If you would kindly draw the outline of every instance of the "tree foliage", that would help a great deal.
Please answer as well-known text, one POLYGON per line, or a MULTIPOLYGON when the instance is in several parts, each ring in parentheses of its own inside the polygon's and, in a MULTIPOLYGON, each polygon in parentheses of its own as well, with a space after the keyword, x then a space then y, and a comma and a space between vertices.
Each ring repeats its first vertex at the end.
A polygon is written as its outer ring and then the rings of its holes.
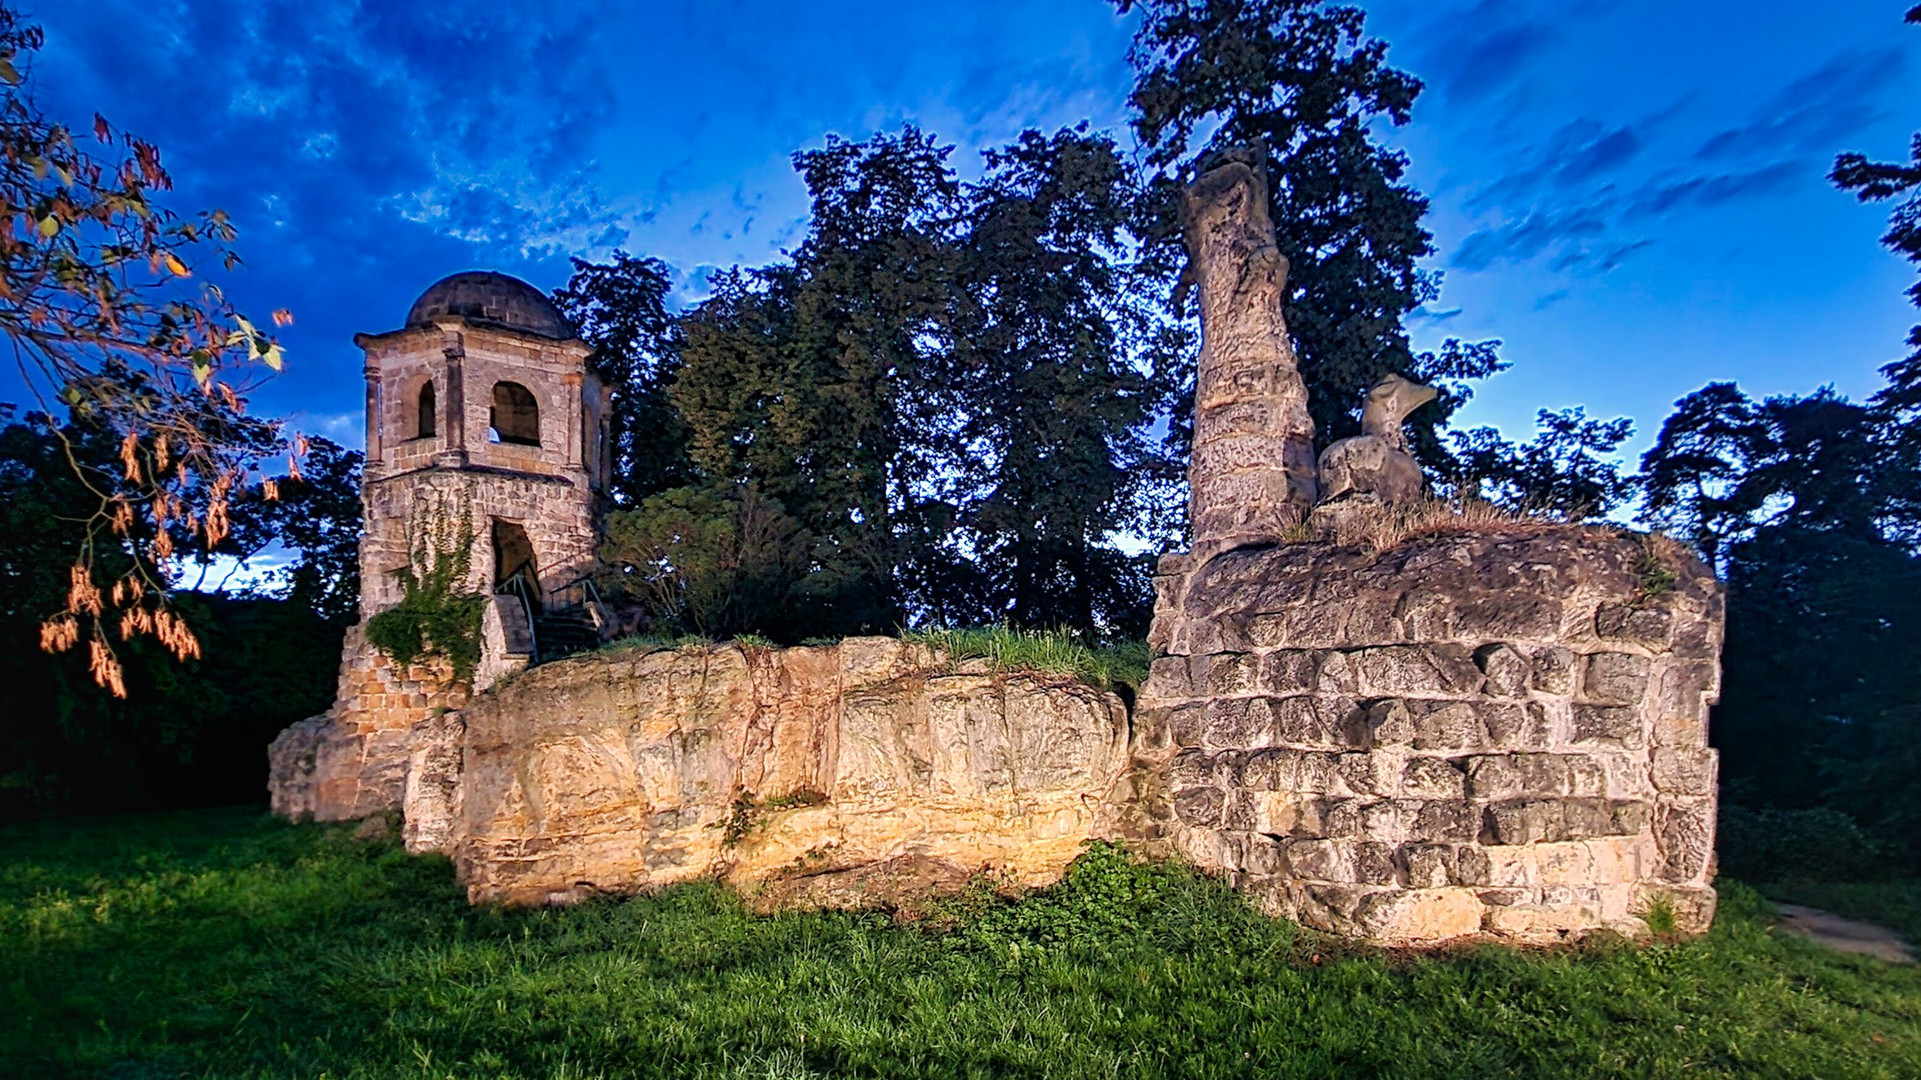
POLYGON ((311 611, 325 620, 343 625, 354 621, 359 605, 359 570, 358 545, 362 529, 360 481, 364 455, 322 438, 311 438, 300 476, 278 482, 278 498, 274 503, 274 529, 281 544, 299 555, 287 572, 287 599, 301 609, 311 611))
POLYGON ((1538 415, 1537 437, 1520 445, 1503 438, 1496 429, 1486 427, 1450 432, 1454 463, 1445 476, 1457 496, 1484 499, 1509 510, 1577 521, 1603 516, 1627 502, 1636 490, 1633 478, 1623 475, 1618 464, 1604 456, 1611 454, 1632 434, 1632 422, 1624 417, 1606 421, 1586 418, 1584 409, 1579 407, 1558 411, 1541 410, 1538 415))
MULTIPOLYGON (((1455 341, 1439 352, 1416 354, 1409 342, 1403 319, 1438 294, 1439 278, 1417 264, 1434 249, 1422 221, 1429 203, 1406 179, 1407 158, 1379 143, 1377 127, 1406 123, 1423 84, 1387 63, 1387 43, 1366 34, 1361 10, 1315 0, 1115 0, 1121 13, 1138 11, 1141 20, 1129 56, 1135 71, 1133 125, 1150 167, 1138 213, 1145 271, 1173 292, 1168 318, 1186 320, 1177 285, 1186 259, 1180 226, 1179 193, 1214 153, 1244 143, 1266 148, 1270 210, 1280 250, 1291 262, 1285 312, 1321 446, 1357 433, 1364 391, 1390 373, 1453 386, 1408 419, 1415 450, 1433 468, 1448 464, 1445 444, 1434 432, 1467 397, 1465 383, 1500 370, 1496 341, 1469 346, 1455 341)), ((1177 391, 1166 448, 1183 460, 1190 439, 1196 334, 1167 332, 1156 343, 1157 378, 1177 391)))
POLYGON ((1152 477, 1146 435, 1161 396, 1129 355, 1127 336, 1138 323, 1130 281, 1115 257, 1125 243, 1133 188, 1113 141, 1081 128, 1045 136, 1030 130, 1008 147, 986 153, 986 176, 968 189, 959 288, 963 303, 948 386, 960 397, 958 435, 963 446, 961 534, 978 582, 980 609, 971 619, 1031 627, 1071 627, 1097 633, 1143 634, 1150 602, 1144 563, 1113 546, 1110 534, 1129 525, 1141 529, 1152 477))
POLYGON ((790 644, 812 625, 808 616, 812 538, 780 505, 750 484, 677 488, 648 497, 639 506, 616 511, 608 517, 602 554, 617 592, 638 601, 646 615, 646 629, 666 633, 689 632, 715 637, 731 637, 752 631, 790 644))
POLYGON ((183 535, 216 550, 232 533, 231 509, 258 447, 235 434, 259 430, 245 415, 244 394, 249 373, 281 367, 282 351, 265 330, 237 313, 212 284, 194 291, 189 281, 199 269, 235 266, 234 225, 219 210, 184 219, 156 201, 172 185, 157 148, 96 117, 84 135, 45 115, 33 98, 32 56, 43 44, 42 32, 0 7, 0 333, 39 412, 67 414, 115 442, 122 476, 114 485, 100 484, 70 450, 76 476, 94 499, 75 549, 66 597, 48 612, 41 640, 57 652, 86 641, 92 678, 120 695, 125 689, 114 641, 151 634, 181 660, 199 653, 194 632, 167 609, 167 575, 183 535), (150 546, 137 558, 112 558, 108 552, 139 542, 150 546))
MULTIPOLYGON (((137 637, 119 646, 124 700, 95 684, 84 654, 45 655, 38 642, 44 612, 61 604, 70 587, 72 556, 95 504, 94 487, 119 475, 117 439, 78 422, 56 428, 50 417, 39 414, 0 426, 0 678, 9 688, 13 717, 0 736, 0 818, 60 811, 93 812, 256 800, 265 745, 285 725, 325 709, 333 698, 343 623, 320 618, 301 603, 254 596, 175 594, 171 609, 202 645, 203 656, 181 662, 156 641, 137 637)), ((124 575, 124 561, 151 547, 144 543, 100 550, 98 573, 124 575)))
POLYGON ((575 258, 569 283, 553 295, 557 304, 594 352, 591 362, 597 376, 612 389, 611 437, 615 448, 611 493, 617 504, 632 505, 653 494, 689 481, 685 431, 668 395, 678 368, 679 323, 666 304, 673 284, 670 267, 656 258, 638 258, 618 249, 604 264, 575 258))

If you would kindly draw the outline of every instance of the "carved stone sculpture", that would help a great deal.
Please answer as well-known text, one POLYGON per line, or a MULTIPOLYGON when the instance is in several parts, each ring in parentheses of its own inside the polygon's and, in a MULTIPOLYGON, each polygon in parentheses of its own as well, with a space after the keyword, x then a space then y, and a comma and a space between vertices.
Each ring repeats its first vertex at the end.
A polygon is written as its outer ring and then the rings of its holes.
POLYGON ((1203 333, 1190 470, 1190 520, 1195 551, 1222 551, 1242 543, 1277 539, 1302 519, 1315 503, 1314 426, 1282 312, 1289 264, 1277 247, 1269 213, 1265 165, 1258 150, 1229 153, 1184 192, 1184 227, 1190 257, 1189 278, 1198 291, 1203 333))
POLYGON ((1437 396, 1437 391, 1393 373, 1371 388, 1362 413, 1363 434, 1334 442, 1319 458, 1319 478, 1324 508, 1341 504, 1399 506, 1417 501, 1423 490, 1422 474, 1407 445, 1401 426, 1408 415, 1437 396))

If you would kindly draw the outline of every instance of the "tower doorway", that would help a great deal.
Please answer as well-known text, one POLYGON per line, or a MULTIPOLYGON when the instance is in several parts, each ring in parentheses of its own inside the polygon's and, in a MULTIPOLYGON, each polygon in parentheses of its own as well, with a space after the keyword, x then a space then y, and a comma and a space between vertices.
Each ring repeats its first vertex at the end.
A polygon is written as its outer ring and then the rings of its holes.
POLYGON ((514 581, 519 581, 526 587, 528 596, 538 601, 540 594, 538 571, 533 546, 524 528, 516 523, 494 518, 492 525, 492 536, 494 555, 494 587, 496 591, 508 589, 514 581))

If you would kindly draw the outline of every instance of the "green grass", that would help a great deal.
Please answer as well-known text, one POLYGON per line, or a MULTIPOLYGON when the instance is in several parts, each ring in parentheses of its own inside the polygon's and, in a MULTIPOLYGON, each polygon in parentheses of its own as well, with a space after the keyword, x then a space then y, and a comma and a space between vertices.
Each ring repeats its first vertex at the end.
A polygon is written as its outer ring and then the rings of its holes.
POLYGON ((545 911, 469 909, 446 862, 351 838, 351 828, 279 825, 254 810, 227 810, 0 829, 0 1077, 382 1078, 621 1077, 1711 1077, 1921 1077, 1921 970, 1845 956, 1769 931, 1766 904, 1754 891, 1729 884, 1715 932, 1695 942, 1534 951, 1487 947, 1421 956, 1341 947, 1255 913, 1224 887, 1174 866, 1136 866, 1109 849, 1090 852, 1062 885, 1011 905, 979 891, 908 927, 874 915, 806 914, 754 917, 721 888, 691 885, 646 898, 545 911))
POLYGON ((1150 654, 1144 642, 1124 642, 1102 647, 1089 647, 1074 635, 1064 632, 1020 630, 1004 626, 905 631, 902 639, 925 644, 945 654, 951 663, 984 658, 994 671, 1015 671, 1071 677, 1106 690, 1120 684, 1137 688, 1145 681, 1150 654))

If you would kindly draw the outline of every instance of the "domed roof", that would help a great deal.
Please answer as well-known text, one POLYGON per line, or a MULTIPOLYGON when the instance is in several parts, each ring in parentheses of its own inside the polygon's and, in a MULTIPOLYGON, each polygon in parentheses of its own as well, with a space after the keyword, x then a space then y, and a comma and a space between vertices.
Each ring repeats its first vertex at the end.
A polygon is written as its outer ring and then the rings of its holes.
POLYGON ((406 320, 408 327, 426 324, 436 317, 451 315, 556 339, 570 339, 575 335, 573 329, 552 301, 532 285, 512 276, 492 271, 466 271, 453 274, 430 286, 412 305, 406 320))

